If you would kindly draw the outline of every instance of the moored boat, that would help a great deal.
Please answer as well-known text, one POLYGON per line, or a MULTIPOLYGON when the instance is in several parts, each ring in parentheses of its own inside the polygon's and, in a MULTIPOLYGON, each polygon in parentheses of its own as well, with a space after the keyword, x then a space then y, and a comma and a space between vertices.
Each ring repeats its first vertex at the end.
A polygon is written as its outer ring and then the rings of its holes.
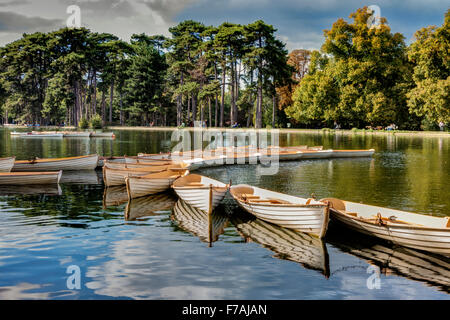
POLYGON ((373 149, 369 149, 367 150, 333 150, 332 154, 331 155, 332 158, 345 158, 364 157, 370 157, 374 154, 375 150, 373 149))
POLYGON ((81 156, 75 157, 59 158, 41 159, 27 160, 23 160, 15 161, 12 171, 14 172, 21 171, 53 171, 62 170, 66 171, 77 170, 93 170, 97 167, 98 161, 98 155, 94 154, 94 155, 81 156))
POLYGON ((63 138, 63 134, 62 133, 54 132, 27 132, 27 133, 23 135, 19 135, 19 137, 28 138, 63 138))
POLYGON ((91 132, 67 131, 65 131, 61 133, 63 133, 63 137, 72 137, 85 138, 89 138, 91 134, 91 132))
POLYGON ((14 165, 15 159, 15 157, 8 157, 6 158, 0 158, 0 172, 10 172, 14 165))
POLYGON ((103 176, 104 184, 108 187, 114 186, 125 185, 125 178, 132 176, 139 176, 146 175, 151 173, 155 173, 162 172, 168 170, 170 166, 152 166, 148 168, 121 168, 117 169, 113 168, 109 168, 107 165, 103 167, 103 176))
POLYGON ((173 183, 172 187, 180 198, 192 206, 207 213, 212 213, 213 209, 222 201, 229 187, 229 185, 207 177, 195 174, 191 174, 179 178, 173 183))
POLYGON ((188 174, 190 172, 186 170, 183 172, 179 170, 176 171, 168 170, 161 172, 148 174, 143 176, 134 176, 126 177, 125 180, 126 185, 129 199, 132 199, 149 195, 165 191, 165 190, 169 189, 173 182, 182 175, 188 174))
POLYGON ((247 185, 237 185, 230 188, 230 192, 233 198, 237 201, 239 205, 252 214, 261 219, 280 226, 312 234, 320 238, 324 237, 328 228, 329 216, 329 206, 324 202, 310 198, 306 199, 251 186, 247 185))
POLYGON ((99 138, 114 138, 115 136, 113 132, 92 132, 90 136, 92 137, 99 138))
POLYGON ((58 171, 54 172, 18 172, 0 173, 0 185, 37 185, 58 184, 62 175, 62 171, 58 171))
POLYGON ((327 198, 323 201, 329 201, 330 205, 331 217, 335 220, 356 231, 372 236, 387 240, 399 245, 412 248, 446 255, 450 255, 450 217, 438 217, 427 215, 408 212, 381 207, 351 202, 333 198, 327 198))

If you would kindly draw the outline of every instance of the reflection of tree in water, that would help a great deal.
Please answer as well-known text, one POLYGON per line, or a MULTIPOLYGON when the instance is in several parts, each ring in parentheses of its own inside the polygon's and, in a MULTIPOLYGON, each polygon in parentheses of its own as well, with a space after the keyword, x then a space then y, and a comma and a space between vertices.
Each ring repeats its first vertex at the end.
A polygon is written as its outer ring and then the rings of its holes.
POLYGON ((95 221, 113 219, 118 219, 117 215, 109 214, 102 209, 103 190, 103 186, 99 185, 66 185, 61 187, 62 191, 62 195, 58 196, 52 196, 43 194, 33 195, 17 195, 9 197, 5 197, 4 200, 9 207, 25 209, 20 211, 24 216, 31 217, 44 215, 49 216, 54 216, 59 220, 75 220, 80 219, 80 221, 69 223, 58 223, 62 226, 81 228, 87 228, 90 221, 95 221), (86 220, 86 223, 81 222, 86 220))

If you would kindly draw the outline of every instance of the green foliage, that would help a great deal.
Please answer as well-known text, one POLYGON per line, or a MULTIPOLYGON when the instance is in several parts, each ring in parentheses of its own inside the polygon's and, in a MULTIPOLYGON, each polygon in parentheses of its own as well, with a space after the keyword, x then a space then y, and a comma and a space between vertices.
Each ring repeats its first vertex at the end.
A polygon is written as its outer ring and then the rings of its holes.
POLYGON ((90 123, 90 127, 93 129, 102 129, 103 127, 103 122, 102 117, 98 114, 96 114, 91 118, 90 123))
POLYGON ((438 123, 441 121, 445 123, 450 123, 450 62, 449 58, 450 44, 450 9, 446 12, 444 24, 440 28, 432 27, 424 28, 416 32, 415 36, 416 40, 409 49, 408 54, 409 60, 415 64, 413 77, 416 86, 407 94, 408 100, 408 105, 410 112, 427 120, 423 124, 425 128, 432 128, 431 122, 438 123))
POLYGON ((85 130, 83 129, 88 129, 89 127, 89 122, 86 118, 82 117, 80 120, 79 124, 79 128, 85 130))

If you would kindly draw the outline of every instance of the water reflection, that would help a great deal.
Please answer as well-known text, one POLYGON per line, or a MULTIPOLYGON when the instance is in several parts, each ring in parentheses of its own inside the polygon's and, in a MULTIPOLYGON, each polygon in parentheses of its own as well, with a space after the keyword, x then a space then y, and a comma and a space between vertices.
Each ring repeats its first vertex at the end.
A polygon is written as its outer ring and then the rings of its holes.
POLYGON ((125 209, 125 220, 130 221, 136 220, 145 217, 156 215, 163 211, 171 210, 174 206, 176 201, 175 195, 171 193, 162 193, 138 198, 130 200, 129 201, 125 209))
POLYGON ((203 242, 208 243, 208 246, 212 246, 212 243, 217 241, 222 233, 223 234, 228 222, 228 217, 216 209, 212 214, 206 214, 200 210, 193 207, 180 199, 176 203, 171 216, 171 219, 177 222, 178 227, 198 237, 203 242))
POLYGON ((344 252, 365 260, 379 267, 382 274, 388 276, 395 275, 422 282, 435 287, 445 292, 450 293, 450 257, 447 257, 391 244, 384 241, 364 236, 354 232, 350 231, 343 234, 332 227, 327 237, 327 241, 344 252))
POLYGON ((16 186, 10 185, 0 185, 0 196, 28 195, 52 195, 54 196, 58 195, 62 195, 62 191, 60 185, 25 185, 16 186))
POLYGON ((103 200, 103 207, 106 208, 112 206, 119 206, 124 203, 128 202, 128 195, 127 191, 126 186, 113 186, 111 187, 107 187, 104 189, 103 200))
POLYGON ((258 243, 267 248, 275 253, 274 258, 293 261, 299 263, 306 268, 318 271, 328 278, 330 273, 328 252, 325 244, 322 240, 304 233, 280 227, 242 213, 242 212, 232 215, 231 221, 242 236, 248 242, 252 241, 258 243))

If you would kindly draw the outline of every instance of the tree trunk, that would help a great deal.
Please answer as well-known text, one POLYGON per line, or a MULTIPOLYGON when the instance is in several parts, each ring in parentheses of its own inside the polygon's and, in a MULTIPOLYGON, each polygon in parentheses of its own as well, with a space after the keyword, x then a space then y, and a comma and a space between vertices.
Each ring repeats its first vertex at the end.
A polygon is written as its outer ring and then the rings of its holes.
POLYGON ((97 80, 96 75, 97 71, 94 69, 93 73, 94 87, 93 98, 92 102, 92 106, 93 114, 96 114, 97 110, 96 109, 96 102, 97 84, 97 80))
POLYGON ((224 125, 224 113, 225 95, 226 77, 226 65, 223 66, 222 75, 222 90, 221 97, 220 116, 220 127, 223 127, 224 125))
MULTIPOLYGON (((216 92, 215 97, 215 111, 214 115, 215 119, 215 127, 218 127, 218 95, 216 92)), ((217 82, 218 78, 217 65, 215 64, 214 63, 215 75, 215 79, 217 82)), ((212 126, 212 123, 210 123, 210 126, 212 126)))
POLYGON ((272 128, 275 128, 275 121, 276 105, 277 102, 276 95, 275 93, 273 96, 273 102, 272 119, 272 128))
POLYGON ((103 90, 102 94, 101 109, 102 115, 102 119, 103 127, 106 123, 106 95, 104 91, 103 90))
POLYGON ((194 123, 197 119, 197 97, 195 93, 192 96, 192 120, 194 123))
POLYGON ((114 79, 111 84, 110 91, 110 97, 109 114, 109 124, 112 124, 112 115, 113 105, 114 89, 114 79))
POLYGON ((208 108, 209 120, 208 127, 211 127, 212 125, 212 120, 211 105, 211 97, 208 97, 208 108))
POLYGON ((188 121, 187 125, 190 126, 191 118, 191 108, 190 110, 191 103, 191 99, 189 95, 187 97, 187 123, 188 121))

